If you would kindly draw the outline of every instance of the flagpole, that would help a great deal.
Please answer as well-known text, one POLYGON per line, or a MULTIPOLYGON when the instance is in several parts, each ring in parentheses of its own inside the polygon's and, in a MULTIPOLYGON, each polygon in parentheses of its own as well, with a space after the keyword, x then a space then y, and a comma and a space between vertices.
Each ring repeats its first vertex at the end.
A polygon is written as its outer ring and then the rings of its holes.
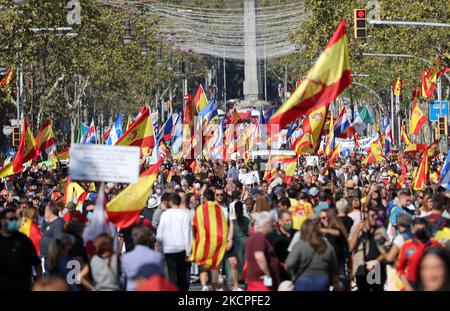
POLYGON ((398 125, 397 130, 397 134, 398 140, 396 141, 400 142, 401 138, 401 127, 400 110, 400 96, 396 96, 397 115, 397 125, 398 125))
POLYGON ((392 132, 392 136, 395 137, 395 131, 394 126, 395 122, 394 115, 394 98, 393 91, 394 90, 390 89, 391 101, 391 119, 392 129, 391 127, 392 132))

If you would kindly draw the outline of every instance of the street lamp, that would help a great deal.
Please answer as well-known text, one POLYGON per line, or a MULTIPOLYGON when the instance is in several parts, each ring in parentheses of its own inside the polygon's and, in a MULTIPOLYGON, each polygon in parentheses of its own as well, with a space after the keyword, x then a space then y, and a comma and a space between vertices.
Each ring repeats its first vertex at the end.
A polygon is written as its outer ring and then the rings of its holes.
POLYGON ((123 37, 124 44, 128 45, 131 44, 132 40, 131 31, 131 23, 130 19, 126 19, 125 22, 125 33, 123 37))

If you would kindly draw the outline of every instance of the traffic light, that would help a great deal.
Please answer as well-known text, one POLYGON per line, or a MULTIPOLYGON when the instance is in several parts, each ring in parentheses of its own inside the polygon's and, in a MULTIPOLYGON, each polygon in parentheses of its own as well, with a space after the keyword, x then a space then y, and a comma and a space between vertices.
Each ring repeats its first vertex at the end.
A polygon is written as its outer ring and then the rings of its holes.
POLYGON ((447 136, 447 117, 439 117, 439 135, 443 136, 447 136))
POLYGON ((354 12, 354 35, 356 39, 365 39, 367 35, 366 9, 355 9, 354 12))
POLYGON ((15 147, 19 146, 20 142, 20 129, 19 127, 15 127, 13 128, 12 139, 12 145, 15 147))

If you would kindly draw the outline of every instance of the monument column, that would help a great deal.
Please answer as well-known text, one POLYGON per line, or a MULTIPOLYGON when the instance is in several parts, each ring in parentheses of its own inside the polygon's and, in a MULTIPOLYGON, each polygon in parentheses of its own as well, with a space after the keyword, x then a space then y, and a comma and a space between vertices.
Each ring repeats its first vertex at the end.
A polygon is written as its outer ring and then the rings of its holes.
POLYGON ((260 69, 258 65, 257 55, 256 34, 256 0, 244 0, 244 59, 245 63, 244 74, 244 85, 243 89, 244 91, 245 101, 250 102, 257 102, 260 98, 261 92, 259 80, 260 80, 260 69))

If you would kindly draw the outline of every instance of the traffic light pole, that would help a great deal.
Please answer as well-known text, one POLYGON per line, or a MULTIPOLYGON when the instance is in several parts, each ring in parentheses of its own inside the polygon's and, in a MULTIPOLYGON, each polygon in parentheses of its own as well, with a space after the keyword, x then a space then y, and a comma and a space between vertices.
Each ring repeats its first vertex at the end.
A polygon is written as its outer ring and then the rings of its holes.
POLYGON ((401 21, 393 21, 373 20, 368 20, 368 23, 374 25, 385 25, 406 26, 420 26, 437 27, 441 27, 450 28, 450 24, 442 23, 437 23, 421 22, 401 21))

